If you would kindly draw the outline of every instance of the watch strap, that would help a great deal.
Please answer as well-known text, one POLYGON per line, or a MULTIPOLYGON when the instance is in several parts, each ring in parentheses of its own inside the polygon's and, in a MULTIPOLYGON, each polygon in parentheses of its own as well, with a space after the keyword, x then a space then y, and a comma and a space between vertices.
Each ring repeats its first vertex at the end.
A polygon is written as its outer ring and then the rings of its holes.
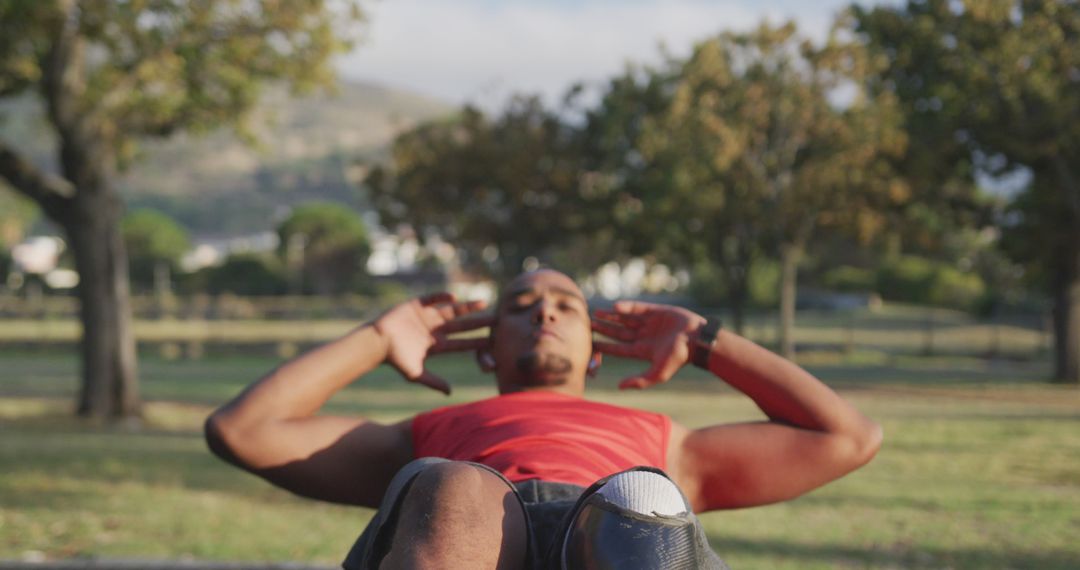
POLYGON ((722 323, 719 319, 712 317, 707 317, 705 322, 696 332, 693 340, 691 344, 691 361, 694 365, 707 370, 709 366, 709 357, 713 346, 722 327, 722 323))

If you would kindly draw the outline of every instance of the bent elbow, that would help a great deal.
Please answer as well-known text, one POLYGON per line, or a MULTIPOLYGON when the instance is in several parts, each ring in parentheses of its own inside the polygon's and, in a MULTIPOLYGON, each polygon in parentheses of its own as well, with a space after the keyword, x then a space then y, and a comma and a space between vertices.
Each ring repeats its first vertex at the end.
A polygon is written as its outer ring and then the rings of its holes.
POLYGON ((229 428, 227 420, 223 416, 220 410, 211 414, 204 423, 203 434, 208 447, 216 456, 230 463, 237 464, 238 462, 237 456, 230 443, 234 438, 229 437, 229 428))

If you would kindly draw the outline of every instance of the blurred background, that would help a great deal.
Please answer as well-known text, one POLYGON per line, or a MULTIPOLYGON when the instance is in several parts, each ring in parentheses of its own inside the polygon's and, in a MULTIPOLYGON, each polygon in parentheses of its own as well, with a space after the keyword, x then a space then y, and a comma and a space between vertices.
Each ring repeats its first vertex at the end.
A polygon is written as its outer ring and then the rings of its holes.
MULTIPOLYGON (((493 299, 501 282, 522 271, 550 265, 577 278, 596 308, 626 297, 687 306, 802 364, 886 425, 886 446, 874 464, 838 483, 785 505, 705 516, 711 543, 736 568, 1080 568, 1080 439, 1080 3, 1071 0, 773 1, 487 1, 0 0, 0 560, 29 566, 68 561, 287 561, 317 565, 336 564, 371 512, 303 502, 219 463, 206 452, 199 433, 204 416, 283 359, 337 336, 411 296, 446 288, 465 298, 493 299)), ((614 384, 636 365, 609 361, 593 387, 596 398, 663 411, 691 426, 761 415, 722 383, 685 371, 670 384, 643 394, 620 394, 614 384)), ((334 398, 332 409, 394 421, 444 402, 380 370, 334 398)), ((459 402, 494 392, 467 356, 440 359, 459 402)))

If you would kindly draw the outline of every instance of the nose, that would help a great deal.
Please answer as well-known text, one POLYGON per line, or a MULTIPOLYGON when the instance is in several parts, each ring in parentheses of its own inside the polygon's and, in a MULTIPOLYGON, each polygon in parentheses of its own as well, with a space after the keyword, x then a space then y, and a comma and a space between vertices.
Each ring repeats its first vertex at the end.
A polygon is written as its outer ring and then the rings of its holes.
POLYGON ((554 304, 549 300, 541 300, 537 305, 532 317, 533 323, 538 325, 548 322, 554 322, 557 314, 554 304))

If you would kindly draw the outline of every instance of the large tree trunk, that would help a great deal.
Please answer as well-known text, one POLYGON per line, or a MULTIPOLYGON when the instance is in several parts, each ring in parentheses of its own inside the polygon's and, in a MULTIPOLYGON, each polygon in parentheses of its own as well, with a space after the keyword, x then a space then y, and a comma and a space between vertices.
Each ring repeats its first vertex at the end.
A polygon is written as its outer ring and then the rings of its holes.
POLYGON ((797 270, 802 254, 802 247, 792 244, 786 244, 781 247, 780 309, 779 314, 778 348, 779 354, 788 359, 793 359, 795 355, 794 329, 797 287, 797 270))
POLYGON ((1061 193, 1061 234, 1063 238, 1053 266, 1053 310, 1055 353, 1055 365, 1054 380, 1061 383, 1080 384, 1080 181, 1065 155, 1057 154, 1052 161, 1056 176, 1056 187, 1061 193))
POLYGON ((78 289, 82 327, 82 383, 77 402, 77 414, 99 420, 138 417, 141 411, 136 365, 136 349, 131 316, 127 253, 119 227, 123 204, 109 185, 107 176, 100 173, 95 163, 77 160, 70 153, 64 157, 67 174, 76 181, 79 191, 71 202, 65 226, 80 278, 78 289))
POLYGON ((1060 261, 1054 281, 1053 302, 1053 318, 1055 353, 1054 361, 1055 365, 1054 380, 1061 383, 1080 384, 1080 247, 1073 246, 1067 254, 1068 258, 1060 261))
POLYGON ((754 262, 754 255, 752 247, 747 240, 737 239, 730 236, 724 236, 717 244, 714 253, 714 259, 721 269, 726 286, 727 300, 732 321, 729 327, 737 334, 742 335, 745 327, 745 314, 746 306, 749 296, 749 276, 751 267, 754 262))

